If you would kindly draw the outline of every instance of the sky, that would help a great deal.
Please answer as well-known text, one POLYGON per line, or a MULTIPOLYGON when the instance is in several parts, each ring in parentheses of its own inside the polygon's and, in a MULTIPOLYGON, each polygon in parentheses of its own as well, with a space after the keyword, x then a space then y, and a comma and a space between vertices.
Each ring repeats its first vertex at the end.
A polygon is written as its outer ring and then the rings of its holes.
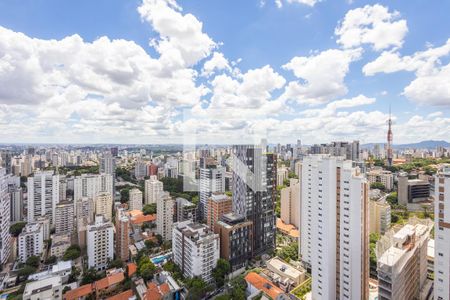
POLYGON ((142 144, 165 143, 243 143, 264 138, 271 142, 294 143, 298 138, 305 144, 321 143, 336 140, 359 140, 364 143, 385 141, 390 108, 393 121, 394 144, 417 142, 423 140, 450 140, 450 22, 448 18, 450 1, 399 0, 395 1, 323 0, 207 0, 97 0, 60 1, 56 0, 0 1, 0 143, 131 143, 142 144))

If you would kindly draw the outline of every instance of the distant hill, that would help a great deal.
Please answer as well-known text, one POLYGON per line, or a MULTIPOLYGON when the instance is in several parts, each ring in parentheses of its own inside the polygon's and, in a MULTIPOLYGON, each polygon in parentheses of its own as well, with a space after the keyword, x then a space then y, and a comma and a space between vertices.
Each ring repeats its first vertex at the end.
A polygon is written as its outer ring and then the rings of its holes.
MULTIPOLYGON (((417 143, 403 144, 394 144, 392 148, 399 149, 413 148, 420 149, 434 149, 437 147, 443 147, 447 148, 450 147, 450 143, 446 141, 440 141, 428 140, 426 141, 422 141, 417 143)), ((385 144, 383 143, 370 143, 366 144, 362 144, 361 147, 364 148, 372 148, 377 144, 385 144)))

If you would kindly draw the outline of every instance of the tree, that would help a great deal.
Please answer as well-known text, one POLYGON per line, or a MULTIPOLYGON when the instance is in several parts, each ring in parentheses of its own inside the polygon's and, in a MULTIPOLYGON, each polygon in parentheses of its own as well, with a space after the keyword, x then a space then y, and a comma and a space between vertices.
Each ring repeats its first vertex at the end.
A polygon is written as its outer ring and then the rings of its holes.
POLYGON ((196 276, 192 278, 187 280, 187 286, 189 291, 186 299, 190 299, 194 300, 203 298, 206 295, 207 291, 207 286, 206 282, 201 279, 200 277, 196 276))
POLYGON ((100 279, 101 276, 98 274, 96 269, 94 268, 89 268, 83 272, 83 276, 81 282, 82 285, 91 283, 99 279, 100 279))
POLYGON ((40 263, 40 257, 36 256, 30 256, 26 261, 26 265, 30 266, 34 268, 38 268, 40 263))
POLYGON ((385 187, 383 183, 379 182, 373 182, 375 183, 371 183, 370 188, 373 189, 378 189, 384 191, 385 189, 385 187))
POLYGON ((57 257, 55 256, 51 256, 47 258, 45 263, 51 265, 49 264, 53 264, 57 262, 57 257))
POLYGON ((231 267, 229 262, 227 260, 220 258, 217 262, 217 263, 216 267, 212 270, 212 275, 218 287, 222 287, 224 285, 225 281, 225 276, 231 271, 231 267))
POLYGON ((158 245, 162 245, 163 241, 163 239, 161 235, 159 234, 158 234, 154 237, 156 237, 158 241, 158 245))
POLYGON ((138 262, 138 273, 143 279, 147 281, 153 279, 153 275, 154 275, 157 269, 156 267, 150 260, 147 256, 143 256, 138 262))
POLYGON ((398 205, 398 199, 397 192, 393 192, 391 193, 387 196, 386 201, 392 206, 398 205))
POLYGON ((74 260, 81 256, 81 250, 79 246, 77 245, 71 245, 66 251, 63 256, 63 260, 65 261, 74 260))
POLYGON ((375 248, 376 250, 376 244, 379 239, 380 239, 380 235, 377 233, 371 233, 369 236, 369 256, 370 268, 372 273, 376 274, 377 264, 377 260, 376 253, 375 248))
POLYGON ((290 244, 277 251, 277 255, 282 259, 288 262, 291 260, 298 260, 298 243, 296 242, 294 242, 290 244))
POLYGON ((19 233, 20 234, 27 223, 25 222, 19 222, 10 226, 9 231, 10 234, 15 237, 18 237, 19 233))
POLYGON ((144 205, 143 210, 143 214, 146 215, 155 214, 156 212, 157 206, 156 208, 156 203, 150 203, 152 204, 148 204, 144 205))
POLYGON ((146 248, 150 250, 151 249, 156 247, 157 245, 154 241, 150 240, 145 240, 144 245, 145 243, 146 248))
POLYGON ((235 300, 243 300, 247 299, 246 294, 246 289, 247 285, 243 275, 240 275, 231 280, 231 288, 232 286, 231 292, 230 299, 235 300))
POLYGON ((108 266, 108 268, 122 268, 124 267, 124 263, 121 259, 117 258, 111 261, 110 262, 108 266))
POLYGON ((82 271, 78 268, 74 266, 72 266, 71 271, 71 272, 68 279, 68 283, 71 283, 77 281, 79 276, 80 276, 81 272, 82 271))
POLYGON ((29 265, 25 265, 23 268, 18 271, 18 276, 20 277, 24 277, 28 278, 28 276, 36 272, 37 269, 36 268, 29 265))
POLYGON ((168 261, 163 265, 163 269, 168 272, 171 273, 176 280, 181 280, 184 278, 182 273, 181 270, 178 265, 177 265, 172 261, 168 261))
POLYGON ((66 292, 67 292, 71 290, 71 287, 69 286, 65 286, 62 291, 63 296, 66 292))

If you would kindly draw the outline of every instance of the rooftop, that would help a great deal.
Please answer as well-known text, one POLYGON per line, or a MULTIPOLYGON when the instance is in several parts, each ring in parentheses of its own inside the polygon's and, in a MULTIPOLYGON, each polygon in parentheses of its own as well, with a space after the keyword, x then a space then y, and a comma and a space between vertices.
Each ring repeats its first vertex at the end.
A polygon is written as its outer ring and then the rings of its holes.
POLYGON ((250 272, 245 276, 245 280, 250 284, 267 295, 273 299, 276 299, 278 295, 283 294, 283 291, 268 280, 258 274, 254 272, 250 272))
POLYGON ((277 257, 274 257, 267 262, 267 265, 271 265, 273 267, 278 270, 278 272, 283 274, 287 277, 294 278, 301 276, 304 272, 305 274, 304 270, 303 272, 295 268, 286 262, 282 260, 277 257))
POLYGON ((119 294, 112 296, 108 298, 105 299, 107 300, 125 300, 132 299, 134 295, 133 291, 130 289, 131 290, 127 290, 119 294))
POLYGON ((60 276, 52 276, 54 277, 49 277, 41 280, 35 281, 30 282, 26 284, 25 289, 23 295, 27 296, 45 291, 57 286, 61 286, 62 282, 62 280, 60 276))
POLYGON ((123 272, 119 272, 106 277, 95 282, 95 286, 97 290, 105 289, 116 284, 121 282, 125 279, 124 274, 123 272))
POLYGON ((83 285, 75 289, 67 291, 63 296, 63 299, 68 300, 73 300, 78 299, 82 297, 85 297, 90 294, 94 292, 93 284, 85 284, 87 285, 83 285))

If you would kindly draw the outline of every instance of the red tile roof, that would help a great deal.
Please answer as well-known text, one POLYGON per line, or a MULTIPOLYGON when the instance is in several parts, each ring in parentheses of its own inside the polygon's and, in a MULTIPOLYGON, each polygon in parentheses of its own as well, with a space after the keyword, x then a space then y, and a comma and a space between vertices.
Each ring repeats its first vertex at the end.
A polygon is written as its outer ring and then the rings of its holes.
POLYGON ((134 263, 129 263, 127 264, 128 272, 128 276, 131 276, 136 273, 137 269, 137 265, 134 263))
POLYGON ((95 282, 95 286, 97 290, 107 289, 109 287, 121 282, 125 279, 123 271, 119 273, 116 273, 99 280, 95 282))
POLYGON ((93 284, 85 284, 87 285, 83 285, 75 289, 67 291, 63 296, 63 299, 70 300, 75 300, 81 298, 79 297, 84 297, 94 292, 94 289, 93 284))
POLYGON ((258 274, 254 272, 250 272, 245 276, 245 280, 250 284, 267 295, 273 299, 276 299, 277 296, 283 293, 283 291, 268 280, 258 274))
POLYGON ((128 290, 126 291, 121 293, 110 297, 105 300, 127 300, 133 296, 134 294, 132 290, 128 290))

